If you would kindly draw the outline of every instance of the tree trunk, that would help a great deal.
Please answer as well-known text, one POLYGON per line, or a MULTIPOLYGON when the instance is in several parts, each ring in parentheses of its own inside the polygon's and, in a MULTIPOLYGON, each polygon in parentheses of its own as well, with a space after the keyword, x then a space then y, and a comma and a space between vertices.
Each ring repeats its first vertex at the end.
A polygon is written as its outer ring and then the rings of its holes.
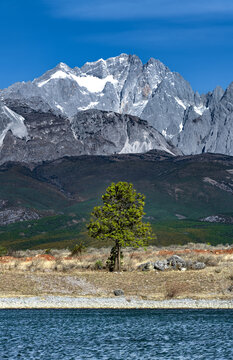
POLYGON ((119 243, 117 241, 116 246, 116 252, 115 259, 114 270, 117 271, 121 271, 121 248, 119 243))
POLYGON ((119 244, 118 247, 118 271, 121 271, 121 248, 119 244))

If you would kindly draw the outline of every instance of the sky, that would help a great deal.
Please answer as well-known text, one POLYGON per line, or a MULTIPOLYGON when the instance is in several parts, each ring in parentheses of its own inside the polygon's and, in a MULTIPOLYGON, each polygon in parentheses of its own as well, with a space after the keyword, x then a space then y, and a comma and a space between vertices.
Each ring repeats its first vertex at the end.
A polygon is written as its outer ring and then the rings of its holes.
POLYGON ((180 73, 185 79, 189 81, 194 90, 200 93, 205 93, 212 90, 218 85, 226 88, 233 79, 233 0, 227 0, 152 0, 0 0, 0 89, 4 88, 18 81, 29 81, 41 75, 46 71, 56 66, 60 62, 64 62, 71 67, 80 67, 86 62, 116 56, 122 53, 137 54, 145 64, 151 56, 160 60, 172 70, 180 73))

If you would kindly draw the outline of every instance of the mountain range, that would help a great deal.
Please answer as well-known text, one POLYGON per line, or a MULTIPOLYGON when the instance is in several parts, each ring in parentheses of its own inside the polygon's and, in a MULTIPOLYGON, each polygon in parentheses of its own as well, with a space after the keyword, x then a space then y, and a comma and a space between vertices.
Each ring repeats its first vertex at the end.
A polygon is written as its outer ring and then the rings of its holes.
POLYGON ((96 155, 145 152, 152 149, 163 150, 174 155, 183 154, 187 155, 208 152, 233 155, 233 83, 224 91, 220 86, 203 96, 193 91, 190 85, 181 75, 171 70, 158 60, 152 58, 144 65, 136 55, 122 54, 116 57, 85 64, 80 68, 71 68, 62 62, 53 69, 31 82, 16 83, 6 89, 0 90, 0 164, 9 161, 38 162, 66 156, 87 154, 96 155))

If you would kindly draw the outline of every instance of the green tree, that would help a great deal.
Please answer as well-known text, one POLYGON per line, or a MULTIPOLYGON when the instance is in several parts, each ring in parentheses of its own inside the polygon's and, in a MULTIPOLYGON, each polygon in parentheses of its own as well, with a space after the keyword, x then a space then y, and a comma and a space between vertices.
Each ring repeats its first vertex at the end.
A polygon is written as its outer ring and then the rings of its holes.
POLYGON ((87 227, 90 235, 92 237, 99 240, 110 240, 114 241, 115 255, 114 271, 121 271, 121 248, 129 246, 135 247, 146 246, 149 240, 153 239, 152 230, 150 224, 142 221, 145 214, 143 210, 145 203, 145 196, 139 193, 134 189, 133 184, 125 182, 119 182, 117 183, 113 183, 106 189, 106 193, 102 196, 103 204, 102 206, 98 206, 93 209, 90 222, 87 227))

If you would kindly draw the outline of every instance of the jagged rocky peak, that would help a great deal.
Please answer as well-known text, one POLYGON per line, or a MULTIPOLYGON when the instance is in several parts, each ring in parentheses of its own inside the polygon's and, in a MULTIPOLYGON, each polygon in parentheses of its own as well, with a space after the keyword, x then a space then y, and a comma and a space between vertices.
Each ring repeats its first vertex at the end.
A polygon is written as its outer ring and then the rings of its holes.
POLYGON ((153 91, 158 85, 169 71, 167 67, 157 60, 151 58, 147 64, 143 65, 140 59, 135 55, 122 54, 114 58, 110 58, 106 60, 101 59, 92 63, 87 63, 80 68, 71 69, 70 67, 63 63, 58 64, 54 69, 48 71, 43 75, 32 82, 11 87, 10 91, 3 91, 2 95, 5 100, 10 96, 16 98, 20 98, 20 92, 23 100, 35 99, 41 97, 56 111, 58 110, 69 117, 75 115, 77 111, 81 111, 93 108, 110 111, 115 111, 121 113, 129 113, 135 115, 140 116, 151 96, 153 91))
MULTIPOLYGON (((102 58, 94 62, 88 62, 84 64, 81 68, 81 72, 85 74, 90 75, 101 78, 103 78, 107 76, 108 76, 110 72, 113 76, 118 74, 120 70, 120 68, 124 68, 129 66, 129 64, 132 60, 131 59, 135 57, 130 55, 124 54, 118 55, 120 56, 110 58, 106 60, 102 59, 102 58)), ((79 68, 74 68, 77 69, 79 68)))
POLYGON ((233 82, 231 82, 229 86, 228 86, 221 99, 221 102, 227 104, 225 105, 230 108, 228 109, 232 111, 233 107, 232 109, 233 103, 233 82))

